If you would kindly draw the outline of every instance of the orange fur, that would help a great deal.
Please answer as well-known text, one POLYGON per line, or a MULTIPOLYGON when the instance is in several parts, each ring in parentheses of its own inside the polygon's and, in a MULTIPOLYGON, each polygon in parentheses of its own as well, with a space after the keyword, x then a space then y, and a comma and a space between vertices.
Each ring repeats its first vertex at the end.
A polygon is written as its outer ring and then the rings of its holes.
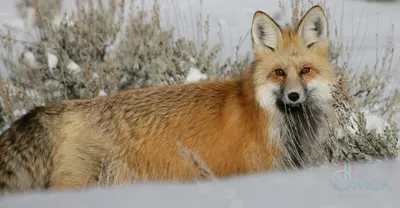
MULTIPOLYGON (((267 53, 258 46, 254 46, 255 62, 239 79, 220 81, 202 81, 198 83, 141 89, 132 89, 88 100, 63 101, 51 104, 34 114, 29 114, 21 122, 39 122, 43 130, 42 139, 38 139, 35 133, 29 133, 30 129, 18 129, 21 123, 15 124, 0 137, 0 145, 12 140, 15 144, 26 143, 27 138, 13 136, 22 133, 40 145, 49 144, 47 158, 36 159, 51 161, 43 170, 47 174, 42 174, 39 186, 48 183, 54 188, 77 188, 96 183, 101 172, 102 163, 111 168, 115 162, 126 162, 128 168, 134 171, 135 179, 166 180, 190 180, 194 178, 192 168, 185 163, 179 153, 177 142, 181 142, 187 148, 197 151, 216 176, 223 177, 269 171, 276 168, 282 146, 275 137, 276 117, 274 110, 275 106, 265 106, 256 91, 269 83, 285 83, 286 78, 276 77, 272 72, 277 68, 284 68, 287 73, 296 73, 304 65, 310 66, 313 70, 304 79, 307 84, 318 75, 323 82, 331 83, 331 73, 327 56, 327 45, 321 45, 309 50, 299 38, 295 29, 282 30, 282 45, 273 53, 267 53)), ((0 182, 21 189, 30 188, 38 173, 31 170, 32 178, 25 183, 17 180, 11 183, 12 174, 8 175, 3 174, 2 170, 13 171, 11 159, 0 164, 0 182)), ((131 180, 128 173, 120 173, 119 178, 113 168, 111 176, 122 182, 131 180)), ((0 148, 0 155, 8 154, 13 148, 0 148)))

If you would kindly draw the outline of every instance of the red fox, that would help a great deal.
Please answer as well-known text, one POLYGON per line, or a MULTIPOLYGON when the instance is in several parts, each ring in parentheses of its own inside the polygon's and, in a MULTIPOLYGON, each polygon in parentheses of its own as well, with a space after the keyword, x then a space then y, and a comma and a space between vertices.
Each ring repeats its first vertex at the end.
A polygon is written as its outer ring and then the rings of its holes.
POLYGON ((326 125, 325 118, 329 113, 332 100, 330 88, 335 78, 329 59, 329 44, 327 23, 322 7, 314 6, 305 15, 296 27, 282 29, 265 12, 257 11, 254 15, 251 28, 252 44, 255 60, 239 77, 228 80, 205 80, 194 83, 126 90, 116 93, 87 100, 68 100, 52 103, 44 107, 37 107, 16 121, 0 137, 0 192, 23 191, 46 187, 57 189, 82 188, 96 183, 104 165, 112 166, 113 162, 125 162, 128 168, 134 170, 137 179, 158 180, 173 180, 186 181, 194 178, 192 170, 183 160, 179 153, 177 141, 198 153, 215 176, 222 177, 271 171, 277 168, 287 152, 294 165, 301 166, 305 156, 304 152, 316 141, 326 125))

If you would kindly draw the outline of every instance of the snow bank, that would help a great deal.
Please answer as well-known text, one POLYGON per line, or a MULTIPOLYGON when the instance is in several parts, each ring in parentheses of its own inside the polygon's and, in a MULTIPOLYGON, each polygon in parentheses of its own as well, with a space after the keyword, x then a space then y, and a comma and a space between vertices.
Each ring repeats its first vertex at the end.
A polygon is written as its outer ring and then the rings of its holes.
POLYGON ((206 182, 195 184, 138 184, 129 186, 99 189, 92 189, 84 191, 49 193, 37 193, 8 197, 0 200, 0 207, 9 208, 48 208, 53 207, 64 208, 109 208, 113 207, 124 208, 141 207, 145 208, 162 207, 184 208, 191 207, 211 208, 216 207, 242 208, 269 207, 350 207, 386 207, 397 207, 400 203, 399 193, 400 181, 400 160, 395 160, 368 164, 346 164, 342 166, 331 166, 305 170, 298 172, 274 173, 266 175, 257 175, 245 177, 240 177, 212 182, 206 182))

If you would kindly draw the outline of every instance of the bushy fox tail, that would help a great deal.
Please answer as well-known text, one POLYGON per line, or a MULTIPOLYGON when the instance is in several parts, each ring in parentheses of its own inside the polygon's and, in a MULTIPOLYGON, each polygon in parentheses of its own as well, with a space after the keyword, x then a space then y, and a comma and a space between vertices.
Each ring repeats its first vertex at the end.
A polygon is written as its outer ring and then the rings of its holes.
POLYGON ((37 107, 13 123, 10 128, 4 131, 0 136, 0 196, 6 193, 18 192, 33 189, 46 187, 48 183, 50 175, 50 171, 52 166, 51 156, 54 144, 50 132, 51 126, 47 125, 48 121, 43 122, 47 114, 45 107, 37 107))

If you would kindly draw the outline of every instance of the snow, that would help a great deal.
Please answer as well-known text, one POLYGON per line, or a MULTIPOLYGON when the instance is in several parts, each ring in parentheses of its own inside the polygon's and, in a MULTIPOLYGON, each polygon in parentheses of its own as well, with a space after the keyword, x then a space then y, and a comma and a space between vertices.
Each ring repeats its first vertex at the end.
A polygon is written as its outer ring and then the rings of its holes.
POLYGON ((67 70, 68 68, 69 73, 74 74, 76 74, 80 72, 81 70, 79 66, 80 65, 77 65, 74 61, 70 60, 67 65, 67 70))
POLYGON ((26 110, 22 109, 23 110, 15 109, 13 112, 14 117, 18 118, 24 115, 25 113, 26 115, 26 110))
POLYGON ((297 172, 289 172, 262 174, 237 177, 207 182, 201 182, 189 184, 169 183, 160 184, 147 182, 147 184, 135 184, 116 187, 102 188, 93 188, 80 191, 40 192, 16 196, 9 196, 0 200, 0 207, 15 208, 48 208, 52 207, 63 208, 71 207, 82 208, 105 208, 116 207, 120 208, 143 207, 149 208, 158 207, 171 207, 175 208, 202 207, 212 208, 217 207, 240 208, 255 207, 305 207, 309 208, 318 207, 361 207, 365 208, 374 207, 397 208, 400 203, 398 195, 400 180, 399 172, 400 168, 400 160, 394 160, 364 164, 352 164, 329 166, 304 170, 297 172), (350 177, 344 178, 342 173, 349 173, 350 177))
POLYGON ((39 67, 39 63, 38 63, 34 54, 34 53, 30 51, 25 51, 27 52, 23 52, 22 57, 22 62, 27 66, 34 69, 39 67))
POLYGON ((107 95, 107 92, 103 89, 102 88, 99 92, 99 96, 103 96, 107 95))
POLYGON ((365 109, 364 114, 366 121, 366 125, 367 129, 375 129, 377 133, 383 133, 385 128, 385 127, 389 125, 383 118, 370 112, 366 110, 365 109))
POLYGON ((52 74, 53 74, 53 69, 55 69, 58 63, 58 59, 56 55, 53 54, 48 52, 47 55, 47 60, 49 69, 52 74))
POLYGON ((195 68, 190 68, 189 72, 186 78, 186 83, 196 82, 200 80, 207 79, 208 77, 206 74, 202 74, 199 69, 195 68))

